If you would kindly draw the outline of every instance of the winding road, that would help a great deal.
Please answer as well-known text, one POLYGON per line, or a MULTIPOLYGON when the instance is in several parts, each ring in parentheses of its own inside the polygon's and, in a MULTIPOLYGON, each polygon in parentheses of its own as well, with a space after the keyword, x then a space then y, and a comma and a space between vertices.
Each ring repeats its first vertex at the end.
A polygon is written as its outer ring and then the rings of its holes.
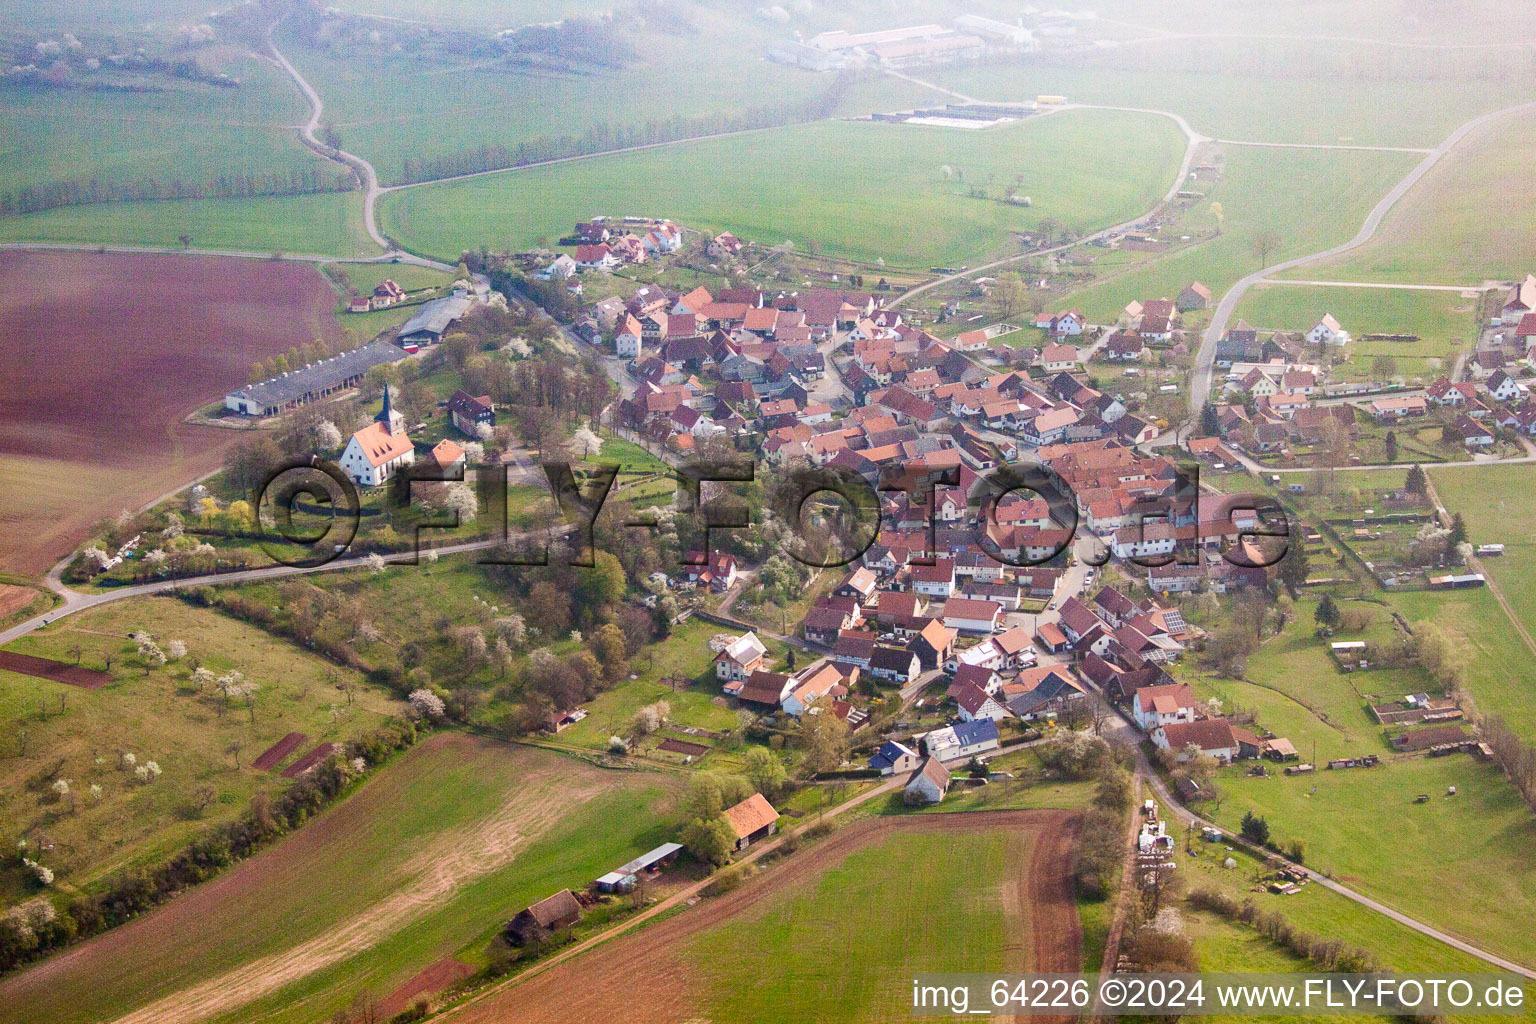
POLYGON ((1190 423, 1194 422, 1210 393, 1217 345, 1239 302, 1252 286, 1277 273, 1350 251, 1367 243, 1375 236, 1385 216, 1423 176, 1472 131, 1500 118, 1536 109, 1536 103, 1527 102, 1484 114, 1465 122, 1430 152, 1375 205, 1354 237, 1331 248, 1286 260, 1255 272, 1241 279, 1223 296, 1214 313, 1195 358, 1190 389, 1190 423))

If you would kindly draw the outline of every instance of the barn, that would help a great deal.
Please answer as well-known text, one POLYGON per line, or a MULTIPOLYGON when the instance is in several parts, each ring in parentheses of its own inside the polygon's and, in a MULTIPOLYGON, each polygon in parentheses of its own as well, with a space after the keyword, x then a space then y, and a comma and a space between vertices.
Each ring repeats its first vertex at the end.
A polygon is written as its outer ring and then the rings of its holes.
POLYGON ((760 793, 753 796, 725 810, 724 813, 736 837, 733 849, 740 851, 756 842, 771 836, 776 832, 778 813, 760 793))
POLYGON ((519 912, 505 927, 505 936, 512 945, 521 946, 541 938, 543 934, 574 925, 580 916, 580 905, 569 889, 565 889, 519 912))
POLYGON ((228 393, 225 402, 226 409, 241 415, 259 417, 275 415, 324 398, 358 385, 371 368, 404 359, 404 354, 396 346, 380 341, 302 367, 228 393))
POLYGON ((402 326, 397 337, 398 343, 403 347, 410 345, 427 345, 439 343, 448 328, 467 313, 471 305, 471 299, 463 296, 453 296, 426 302, 415 315, 402 326))

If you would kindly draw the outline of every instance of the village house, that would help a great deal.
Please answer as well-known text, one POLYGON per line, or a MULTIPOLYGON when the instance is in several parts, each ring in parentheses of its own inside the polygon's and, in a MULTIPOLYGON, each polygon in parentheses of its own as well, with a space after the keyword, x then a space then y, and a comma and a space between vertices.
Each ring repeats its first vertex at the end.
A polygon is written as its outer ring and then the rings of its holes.
POLYGON ((744 680, 758 669, 764 667, 766 661, 767 649, 753 632, 748 632, 729 644, 717 654, 714 660, 717 680, 726 681, 744 680))
POLYGON ((494 427, 496 423, 495 407, 489 396, 472 396, 461 390, 456 390, 446 404, 450 419, 456 429, 468 436, 479 439, 481 427, 494 427))
POLYGON ((1131 713, 1138 727, 1149 733, 1162 726, 1175 723, 1189 723, 1195 721, 1197 716, 1197 703, 1188 684, 1140 687, 1132 699, 1131 713))
POLYGON ((1188 760, 1188 749, 1192 746, 1205 756, 1224 762, 1230 762, 1238 759, 1240 755, 1239 742, 1230 724, 1223 718, 1212 718, 1186 723, 1177 722, 1159 726, 1151 732, 1151 737, 1156 747, 1174 751, 1178 760, 1188 760))
POLYGON ((882 777, 914 770, 918 765, 920 758, 916 751, 898 742, 888 740, 879 747, 869 761, 869 767, 879 771, 882 777))

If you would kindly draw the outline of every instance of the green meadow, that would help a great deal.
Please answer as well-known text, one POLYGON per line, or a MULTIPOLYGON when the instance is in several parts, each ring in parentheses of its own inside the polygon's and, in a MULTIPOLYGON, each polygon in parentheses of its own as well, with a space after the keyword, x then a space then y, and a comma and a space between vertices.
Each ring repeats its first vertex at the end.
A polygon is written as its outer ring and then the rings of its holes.
POLYGON ((1180 136, 1166 119, 1123 113, 1074 112, 977 131, 859 122, 825 122, 510 172, 390 193, 379 204, 384 230, 419 251, 450 255, 481 246, 522 248, 561 237, 573 223, 599 213, 660 215, 709 232, 729 230, 748 240, 773 245, 789 240, 802 249, 899 266, 979 262, 986 254, 1007 251, 1010 232, 1030 229, 1046 218, 1086 229, 1123 221, 1151 207, 1169 186, 1181 152, 1180 136), (1003 202, 1004 191, 1011 186, 1034 201, 1030 209, 1003 202), (1115 159, 1129 146, 1142 156, 1131 164, 1115 159))

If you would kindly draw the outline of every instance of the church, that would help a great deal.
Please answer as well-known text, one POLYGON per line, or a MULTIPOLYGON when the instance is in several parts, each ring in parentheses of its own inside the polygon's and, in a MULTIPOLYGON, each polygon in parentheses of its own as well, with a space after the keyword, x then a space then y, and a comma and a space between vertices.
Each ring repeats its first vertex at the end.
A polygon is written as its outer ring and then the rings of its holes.
POLYGON ((341 457, 341 468, 361 487, 381 486, 402 468, 413 464, 415 460, 414 445, 406 433, 402 415, 393 408, 390 389, 386 383, 382 410, 375 421, 355 433, 349 441, 341 457))

